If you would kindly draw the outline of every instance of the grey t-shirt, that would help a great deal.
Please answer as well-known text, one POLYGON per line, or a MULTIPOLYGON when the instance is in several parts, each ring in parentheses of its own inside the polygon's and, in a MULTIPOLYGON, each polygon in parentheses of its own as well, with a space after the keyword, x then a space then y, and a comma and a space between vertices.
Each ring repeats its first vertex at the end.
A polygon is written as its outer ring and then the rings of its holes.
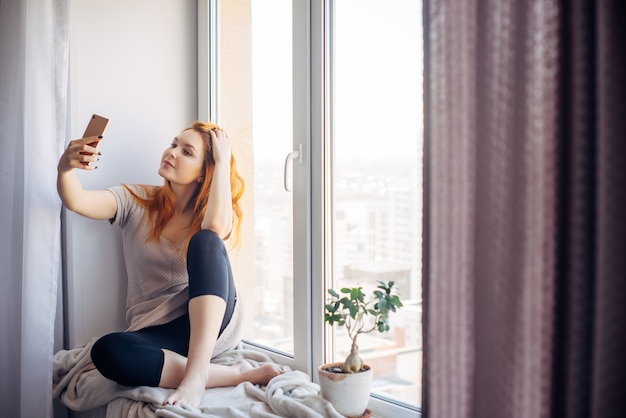
MULTIPOLYGON (((117 203, 117 214, 110 222, 121 227, 126 271, 128 276, 126 310, 126 320, 130 328, 135 328, 151 312, 167 307, 166 311, 172 313, 152 325, 164 323, 185 312, 188 295, 188 275, 183 254, 185 238, 174 244, 161 236, 160 243, 148 238, 149 224, 146 219, 146 210, 139 205, 127 189, 121 185, 107 189, 115 196, 117 203)), ((144 188, 131 184, 132 190, 140 196, 145 196, 144 188)))

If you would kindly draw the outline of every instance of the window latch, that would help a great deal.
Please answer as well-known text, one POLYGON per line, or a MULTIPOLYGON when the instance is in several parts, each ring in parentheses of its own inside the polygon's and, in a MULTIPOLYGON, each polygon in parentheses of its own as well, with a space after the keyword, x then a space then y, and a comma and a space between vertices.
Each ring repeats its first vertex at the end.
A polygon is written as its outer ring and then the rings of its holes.
POLYGON ((299 164, 302 164, 303 160, 303 145, 299 143, 298 149, 291 152, 286 156, 284 166, 284 174, 283 178, 285 191, 291 192, 291 186, 288 180, 289 176, 288 174, 290 165, 293 165, 293 161, 297 159, 299 164))

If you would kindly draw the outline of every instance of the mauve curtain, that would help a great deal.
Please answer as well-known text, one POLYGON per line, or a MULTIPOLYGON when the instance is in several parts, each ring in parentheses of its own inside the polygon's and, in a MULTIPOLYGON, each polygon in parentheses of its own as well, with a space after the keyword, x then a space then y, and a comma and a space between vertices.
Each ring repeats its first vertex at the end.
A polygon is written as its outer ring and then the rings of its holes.
POLYGON ((58 278, 60 270, 60 219, 61 203, 56 192, 56 163, 65 142, 69 45, 67 0, 1 0, 0 6, 0 286, 0 417, 49 417, 52 413, 52 361, 58 278))
POLYGON ((425 225, 424 288, 425 325, 424 415, 430 417, 626 417, 626 166, 626 1, 491 0, 425 1, 425 225))

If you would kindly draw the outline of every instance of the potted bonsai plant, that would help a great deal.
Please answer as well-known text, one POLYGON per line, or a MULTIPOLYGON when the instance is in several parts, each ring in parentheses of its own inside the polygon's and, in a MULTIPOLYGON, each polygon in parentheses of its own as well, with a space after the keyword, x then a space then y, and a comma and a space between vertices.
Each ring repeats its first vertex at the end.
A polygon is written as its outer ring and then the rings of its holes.
POLYGON ((325 364, 319 367, 318 372, 322 396, 333 404, 336 410, 343 415, 350 417, 359 417, 364 415, 369 400, 372 377, 372 371, 370 366, 364 364, 359 354, 357 339, 359 335, 376 331, 382 333, 389 330, 388 318, 390 314, 403 306, 401 300, 393 291, 394 281, 384 282, 380 281, 376 289, 368 295, 363 291, 362 287, 342 288, 339 293, 332 289, 328 290, 330 297, 325 306, 324 321, 330 325, 344 326, 351 341, 350 353, 344 362, 325 364))

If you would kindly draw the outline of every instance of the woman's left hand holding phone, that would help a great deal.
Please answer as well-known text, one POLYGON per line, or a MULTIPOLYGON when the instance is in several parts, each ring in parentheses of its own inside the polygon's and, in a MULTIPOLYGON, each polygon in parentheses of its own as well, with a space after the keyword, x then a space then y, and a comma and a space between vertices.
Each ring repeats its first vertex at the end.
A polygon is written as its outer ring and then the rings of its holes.
POLYGON ((79 179, 74 170, 76 168, 87 170, 93 170, 97 168, 96 163, 99 159, 98 145, 102 139, 108 125, 109 119, 93 114, 90 119, 82 139, 71 140, 59 160, 57 168, 57 187, 58 193, 65 207, 70 210, 86 217, 94 219, 109 219, 115 216, 117 208, 116 198, 109 190, 88 190, 83 188, 79 179))
POLYGON ((65 151, 59 160, 58 166, 58 170, 60 173, 69 171, 74 168, 78 168, 88 170, 92 170, 97 168, 96 163, 99 159, 100 154, 97 147, 103 136, 98 136, 96 137, 88 137, 70 141, 65 151))
POLYGON ((74 212, 92 219, 109 219, 115 216, 117 209, 117 204, 114 196, 109 190, 88 190, 83 188, 74 169, 93 170, 98 167, 94 164, 99 160, 99 152, 96 148, 102 136, 91 136, 70 141, 66 149, 60 158, 58 163, 57 186, 58 193, 65 207, 74 212))

